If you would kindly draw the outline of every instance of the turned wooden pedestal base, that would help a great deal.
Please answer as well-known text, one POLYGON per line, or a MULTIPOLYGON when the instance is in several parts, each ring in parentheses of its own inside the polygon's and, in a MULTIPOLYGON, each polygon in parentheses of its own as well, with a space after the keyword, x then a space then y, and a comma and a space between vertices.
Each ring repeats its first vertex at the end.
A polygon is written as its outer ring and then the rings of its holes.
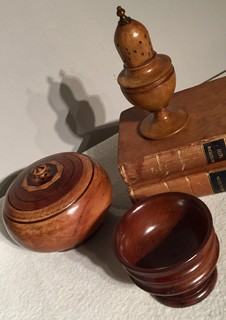
POLYGON ((165 109, 165 108, 160 111, 155 113, 151 113, 144 118, 141 122, 138 129, 141 135, 148 139, 157 140, 164 139, 173 135, 177 133, 184 128, 187 123, 189 118, 187 112, 182 108, 177 108, 170 106, 165 109))

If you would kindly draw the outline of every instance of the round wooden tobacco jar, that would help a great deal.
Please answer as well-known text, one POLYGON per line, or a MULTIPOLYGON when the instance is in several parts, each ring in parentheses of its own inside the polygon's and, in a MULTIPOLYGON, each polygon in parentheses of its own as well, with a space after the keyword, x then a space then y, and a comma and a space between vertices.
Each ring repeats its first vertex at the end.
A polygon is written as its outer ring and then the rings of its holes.
POLYGON ((65 152, 46 157, 34 163, 27 168, 23 170, 10 186, 6 195, 3 208, 3 219, 7 230, 10 236, 20 245, 33 251, 46 252, 50 252, 67 250, 80 244, 95 231, 100 224, 105 213, 110 205, 112 196, 111 183, 106 173, 96 161, 85 155, 71 152, 65 152))

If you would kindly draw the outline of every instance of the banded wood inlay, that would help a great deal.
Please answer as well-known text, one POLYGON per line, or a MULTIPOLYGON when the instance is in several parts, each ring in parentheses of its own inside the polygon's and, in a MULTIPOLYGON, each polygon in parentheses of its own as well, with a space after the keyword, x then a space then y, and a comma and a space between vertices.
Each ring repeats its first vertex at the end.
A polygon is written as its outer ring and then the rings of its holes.
POLYGON ((93 173, 93 166, 91 160, 84 156, 81 161, 80 155, 73 153, 62 153, 57 155, 56 155, 54 160, 48 157, 43 159, 30 166, 21 173, 13 183, 8 191, 7 195, 9 202, 9 208, 7 211, 9 218, 15 220, 23 222, 29 221, 30 222, 45 219, 63 210, 82 195, 91 181, 93 173), (35 186, 30 186, 28 183, 32 170, 40 164, 38 163, 51 163, 56 165, 58 170, 53 179, 46 183, 35 186), (85 169, 86 174, 82 175, 85 169))
POLYGON ((69 249, 80 244, 95 231, 100 224, 111 202, 112 196, 111 183, 106 173, 96 161, 85 155, 71 152, 57 154, 40 160, 30 166, 21 173, 11 186, 5 198, 3 209, 3 217, 6 228, 10 236, 20 245, 31 250, 43 252, 51 252, 69 249))

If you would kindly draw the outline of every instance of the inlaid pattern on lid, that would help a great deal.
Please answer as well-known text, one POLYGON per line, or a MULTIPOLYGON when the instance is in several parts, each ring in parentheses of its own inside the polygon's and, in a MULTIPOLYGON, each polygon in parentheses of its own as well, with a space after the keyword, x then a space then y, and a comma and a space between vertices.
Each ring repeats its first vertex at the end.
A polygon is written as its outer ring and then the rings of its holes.
POLYGON ((8 218, 18 222, 29 223, 47 219, 60 213, 78 200, 82 196, 89 186, 92 180, 94 170, 92 161, 84 155, 71 152, 65 152, 44 158, 34 163, 21 172, 21 174, 14 180, 7 193, 7 206, 6 210, 8 218))

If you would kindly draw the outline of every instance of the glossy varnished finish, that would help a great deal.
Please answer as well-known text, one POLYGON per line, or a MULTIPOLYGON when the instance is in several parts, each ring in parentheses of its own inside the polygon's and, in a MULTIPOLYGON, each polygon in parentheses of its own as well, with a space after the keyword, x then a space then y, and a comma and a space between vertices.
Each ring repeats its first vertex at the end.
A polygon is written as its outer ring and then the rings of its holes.
POLYGON ((225 138, 226 118, 226 77, 224 77, 175 93, 171 101, 172 105, 178 107, 183 106, 189 114, 190 118, 189 124, 177 134, 167 139, 154 141, 143 139, 137 132, 137 127, 147 114, 147 111, 134 107, 123 111, 120 118, 118 150, 118 164, 119 170, 124 180, 128 187, 130 196, 133 202, 136 202, 154 194, 171 191, 172 192, 178 191, 192 194, 198 197, 214 193, 211 185, 211 181, 208 176, 208 171, 218 171, 225 168, 224 160, 207 165, 207 159, 204 151, 203 144, 212 142, 212 141, 225 138))
POLYGON ((157 54, 153 49, 148 31, 143 24, 125 15, 125 10, 118 6, 117 14, 120 18, 115 32, 114 41, 118 52, 124 63, 124 67, 118 77, 118 82, 124 95, 130 103, 136 106, 147 110, 153 114, 141 122, 139 129, 140 133, 146 138, 151 139, 162 139, 170 136, 181 130, 187 122, 188 116, 184 110, 175 108, 172 110, 166 109, 175 90, 176 80, 174 68, 169 57, 163 54, 157 54))
POLYGON ((6 228, 11 237, 20 245, 35 251, 48 252, 65 250, 78 245, 84 241, 100 224, 105 213, 111 202, 111 184, 107 175, 97 162, 87 156, 77 153, 70 152, 56 154, 42 159, 34 163, 23 171, 16 179, 10 187, 6 195, 4 203, 4 211, 3 215, 6 228))
POLYGON ((217 277, 216 265, 219 253, 219 243, 213 227, 211 215, 207 207, 202 201, 195 197, 184 193, 166 193, 150 197, 131 208, 122 218, 116 228, 114 234, 114 244, 116 256, 126 269, 134 283, 144 290, 149 292, 159 301, 167 305, 175 307, 184 307, 197 303, 206 297, 212 290, 215 284, 217 277))

